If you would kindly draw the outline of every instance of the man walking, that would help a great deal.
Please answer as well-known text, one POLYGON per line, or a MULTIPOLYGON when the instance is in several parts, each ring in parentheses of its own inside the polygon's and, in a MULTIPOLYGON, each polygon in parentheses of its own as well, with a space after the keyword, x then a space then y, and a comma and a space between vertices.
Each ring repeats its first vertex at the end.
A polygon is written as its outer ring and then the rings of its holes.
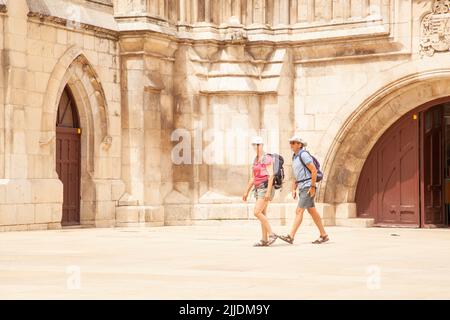
POLYGON ((322 223, 321 218, 315 206, 314 199, 316 191, 316 187, 317 169, 310 154, 304 149, 308 144, 298 136, 294 136, 289 140, 291 149, 294 153, 292 163, 294 179, 292 186, 292 195, 295 200, 297 196, 297 188, 299 199, 295 220, 290 233, 285 236, 279 236, 279 238, 291 244, 293 244, 296 233, 302 222, 305 208, 311 216, 313 220, 320 232, 320 237, 312 243, 319 244, 329 241, 329 238, 322 223))

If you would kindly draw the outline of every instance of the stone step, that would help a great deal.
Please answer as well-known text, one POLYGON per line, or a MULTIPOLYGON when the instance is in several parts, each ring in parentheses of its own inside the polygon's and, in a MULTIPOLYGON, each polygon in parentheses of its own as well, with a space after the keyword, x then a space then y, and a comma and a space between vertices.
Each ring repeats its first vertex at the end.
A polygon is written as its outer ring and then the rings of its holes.
POLYGON ((161 206, 116 206, 116 226, 121 227, 152 226, 164 226, 164 208, 161 206))
POLYGON ((349 218, 345 219, 336 219, 336 226, 355 227, 364 228, 368 228, 373 226, 374 224, 374 219, 372 218, 349 218))

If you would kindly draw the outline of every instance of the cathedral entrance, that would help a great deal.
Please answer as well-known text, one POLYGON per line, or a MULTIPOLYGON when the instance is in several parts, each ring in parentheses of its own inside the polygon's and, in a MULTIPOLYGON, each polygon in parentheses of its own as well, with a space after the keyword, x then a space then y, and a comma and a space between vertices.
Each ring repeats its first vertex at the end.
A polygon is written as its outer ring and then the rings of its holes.
POLYGON ((372 149, 363 167, 358 183, 356 194, 357 211, 359 217, 375 218, 375 225, 382 226, 441 227, 449 226, 450 196, 450 102, 419 107, 405 115, 395 123, 385 132, 372 149))

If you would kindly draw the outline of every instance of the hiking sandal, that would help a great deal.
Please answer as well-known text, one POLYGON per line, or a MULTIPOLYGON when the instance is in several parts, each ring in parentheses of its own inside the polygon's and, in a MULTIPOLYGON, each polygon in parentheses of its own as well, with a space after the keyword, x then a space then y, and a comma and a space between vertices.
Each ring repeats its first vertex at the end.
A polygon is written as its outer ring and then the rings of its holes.
POLYGON ((269 246, 275 242, 278 237, 274 232, 273 234, 269 236, 269 238, 267 242, 267 246, 269 246))
POLYGON ((326 242, 330 240, 329 239, 328 235, 324 235, 326 236, 321 236, 316 240, 313 242, 311 243, 316 244, 321 244, 326 242))
POLYGON ((293 244, 294 240, 289 234, 285 236, 279 236, 277 237, 284 241, 290 244, 293 244))
POLYGON ((267 244, 268 242, 264 240, 260 240, 260 241, 255 243, 253 246, 256 247, 264 247, 269 245, 267 244))

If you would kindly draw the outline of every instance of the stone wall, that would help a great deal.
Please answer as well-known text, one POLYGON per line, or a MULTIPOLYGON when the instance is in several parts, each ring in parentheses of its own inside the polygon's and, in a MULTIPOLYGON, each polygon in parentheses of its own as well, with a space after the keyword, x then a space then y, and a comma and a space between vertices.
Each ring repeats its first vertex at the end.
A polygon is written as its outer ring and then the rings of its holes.
MULTIPOLYGON (((61 226, 62 185, 55 172, 55 121, 59 97, 66 84, 72 89, 79 110, 83 135, 82 145, 81 220, 82 225, 114 226, 116 202, 123 192, 121 177, 120 75, 119 70, 117 36, 111 29, 102 29, 99 24, 94 28, 60 17, 56 7, 45 6, 45 2, 34 1, 29 8, 26 0, 8 1, 6 13, 1 16, 2 34, 2 79, 1 148, 1 177, 3 182, 0 186, 0 229, 15 230, 50 228, 57 228, 61 226)), ((106 23, 114 22, 111 7, 109 13, 111 20, 106 23)))
MULTIPOLYGON (((252 218, 252 204, 243 204, 240 198, 250 173, 249 165, 253 159, 248 139, 257 133, 265 137, 268 151, 281 153, 286 158, 287 182, 291 178, 288 138, 296 132, 309 141, 309 148, 323 164, 326 179, 321 182, 317 199, 319 210, 326 224, 333 225, 355 216, 354 194, 360 170, 368 153, 380 135, 400 116, 424 101, 446 96, 449 65, 448 38, 448 29, 428 28, 435 21, 445 19, 447 1, 388 0, 334 1, 304 0, 289 1, 129 0, 38 0, 34 1, 18 0, 0 4, 0 43, 2 71, 0 80, 0 166, 0 230, 48 228, 59 228, 61 220, 62 187, 55 170, 55 113, 63 87, 67 84, 74 93, 82 126, 81 223, 87 226, 106 226, 198 224, 233 220, 239 223, 252 218), (190 162, 174 160, 180 141, 186 142, 190 162)), ((294 213, 295 205, 286 186, 275 198, 269 217, 276 223, 286 224, 294 213)))

